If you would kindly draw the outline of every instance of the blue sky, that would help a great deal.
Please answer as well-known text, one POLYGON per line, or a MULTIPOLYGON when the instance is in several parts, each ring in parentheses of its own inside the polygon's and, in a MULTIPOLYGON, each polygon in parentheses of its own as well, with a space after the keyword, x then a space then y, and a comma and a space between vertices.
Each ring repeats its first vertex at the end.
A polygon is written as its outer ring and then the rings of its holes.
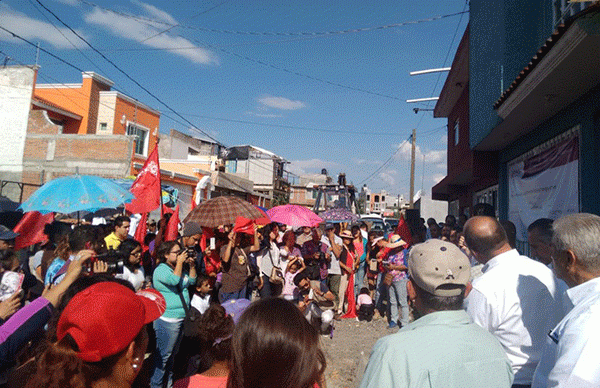
MULTIPOLYGON (((433 119, 431 112, 413 113, 412 107, 432 108, 433 104, 406 104, 405 99, 438 96, 447 74, 410 76, 409 71, 449 66, 468 21, 468 14, 451 16, 431 21, 388 27, 397 24, 459 13, 467 9, 464 0, 378 1, 253 0, 169 1, 121 1, 39 0, 44 5, 136 80, 189 121, 227 146, 251 144, 270 150, 292 162, 286 169, 296 174, 319 172, 324 167, 333 175, 345 171, 349 182, 360 185, 366 182, 371 189, 408 196, 411 149, 407 141, 413 127, 417 128, 417 152, 416 187, 430 194, 431 186, 446 175, 446 119, 433 119)), ((0 25, 48 50, 83 70, 94 71, 111 79, 119 90, 164 113, 161 117, 161 133, 173 128, 184 131, 190 127, 119 72, 62 25, 35 0, 5 0, 0 3, 0 25)), ((45 83, 74 83, 82 81, 80 72, 41 52, 38 81, 45 83)), ((35 64, 36 49, 0 30, 0 49, 14 60, 8 63, 35 64)))

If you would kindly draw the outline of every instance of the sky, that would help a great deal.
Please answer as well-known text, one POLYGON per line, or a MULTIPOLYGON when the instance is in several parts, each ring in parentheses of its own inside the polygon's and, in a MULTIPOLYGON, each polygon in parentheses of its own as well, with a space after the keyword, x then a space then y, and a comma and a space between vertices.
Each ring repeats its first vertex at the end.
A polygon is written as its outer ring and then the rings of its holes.
MULTIPOLYGON (((161 112, 160 131, 167 134, 171 128, 194 135, 209 136, 227 146, 250 144, 270 150, 290 162, 286 167, 291 179, 303 174, 319 173, 324 167, 334 177, 343 172, 349 183, 408 197, 410 176, 410 135, 416 127, 416 158, 415 189, 430 195, 431 188, 446 175, 447 119, 433 117, 431 110, 414 113, 413 108, 432 109, 435 103, 406 103, 407 99, 438 96, 448 73, 409 76, 409 71, 449 67, 468 22, 466 0, 377 1, 265 0, 156 1, 126 0, 121 1, 81 0, 5 0, 0 3, 0 26, 34 43, 77 68, 98 73, 115 82, 114 88, 161 112), (111 65, 106 58, 116 64, 127 76, 111 65), (103 55, 93 51, 77 34, 103 55)), ((81 72, 48 54, 40 51, 38 83, 81 83, 81 72)), ((9 64, 36 64, 36 48, 0 30, 0 60, 9 64)))

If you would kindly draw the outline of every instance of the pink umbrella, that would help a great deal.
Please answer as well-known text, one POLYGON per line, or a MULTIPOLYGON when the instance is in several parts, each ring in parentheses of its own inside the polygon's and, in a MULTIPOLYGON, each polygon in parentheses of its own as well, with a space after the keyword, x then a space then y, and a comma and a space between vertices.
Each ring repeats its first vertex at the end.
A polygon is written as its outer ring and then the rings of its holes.
POLYGON ((311 227, 316 226, 324 221, 320 217, 307 208, 299 205, 280 205, 268 210, 267 213, 273 222, 278 222, 286 225, 298 227, 307 226, 311 227))

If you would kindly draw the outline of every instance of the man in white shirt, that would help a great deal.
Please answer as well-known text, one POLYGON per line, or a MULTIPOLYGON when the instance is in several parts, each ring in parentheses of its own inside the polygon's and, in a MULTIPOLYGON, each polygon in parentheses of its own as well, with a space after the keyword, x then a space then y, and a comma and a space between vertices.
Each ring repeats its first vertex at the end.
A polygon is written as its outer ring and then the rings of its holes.
POLYGON ((500 341, 511 362, 515 378, 512 387, 527 387, 531 385, 535 369, 539 361, 548 331, 562 319, 563 315, 561 296, 565 289, 557 280, 551 270, 541 263, 520 255, 516 250, 510 247, 504 230, 501 225, 495 218, 484 216, 477 216, 468 220, 465 226, 465 237, 466 243, 472 254, 483 266, 483 275, 473 281, 473 289, 467 300, 467 311, 475 323, 486 329, 500 341))
POLYGON ((552 259, 553 267, 557 276, 566 282, 569 288, 565 295, 566 305, 570 310, 561 322, 550 332, 539 364, 535 372, 533 387, 572 387, 577 388, 600 387, 600 364, 598 355, 600 350, 600 216, 582 213, 568 215, 556 220, 553 225, 554 234, 552 241, 553 250, 552 259))
POLYGON ((326 226, 325 233, 321 240, 328 248, 327 257, 329 262, 328 265, 328 286, 331 291, 336 297, 336 309, 339 303, 340 299, 339 291, 342 274, 339 259, 342 251, 343 241, 337 234, 339 233, 339 224, 335 225, 330 224, 326 226))

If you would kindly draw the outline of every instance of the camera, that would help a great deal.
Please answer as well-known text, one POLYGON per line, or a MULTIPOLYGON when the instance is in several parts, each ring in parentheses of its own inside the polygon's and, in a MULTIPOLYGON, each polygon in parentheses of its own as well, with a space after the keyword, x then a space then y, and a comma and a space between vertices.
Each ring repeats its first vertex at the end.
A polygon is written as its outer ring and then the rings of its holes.
POLYGON ((85 271, 89 273, 94 273, 93 268, 93 263, 99 260, 103 261, 107 263, 107 274, 122 274, 125 263, 125 260, 120 252, 111 249, 104 253, 98 254, 92 257, 87 267, 85 267, 85 271))
POLYGON ((195 258, 196 256, 196 251, 194 247, 188 247, 187 246, 186 251, 188 258, 192 257, 195 258))

